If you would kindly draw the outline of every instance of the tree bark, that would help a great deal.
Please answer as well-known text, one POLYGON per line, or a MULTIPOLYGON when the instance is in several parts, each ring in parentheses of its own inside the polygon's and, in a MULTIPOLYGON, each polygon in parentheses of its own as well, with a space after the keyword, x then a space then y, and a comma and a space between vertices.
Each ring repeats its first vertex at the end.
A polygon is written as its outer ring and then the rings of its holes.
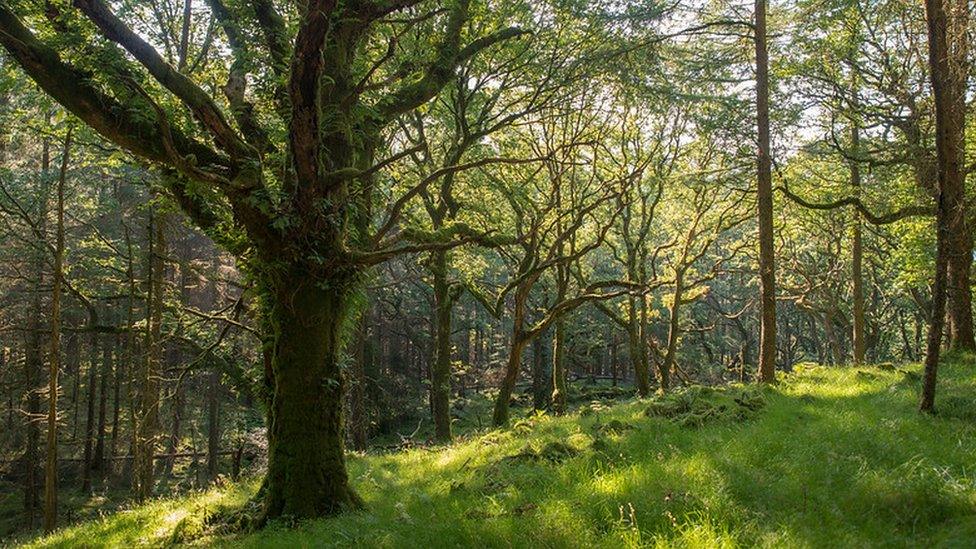
POLYGON ((107 409, 108 379, 112 376, 113 362, 111 339, 106 339, 102 345, 102 355, 101 370, 99 376, 99 388, 97 422, 94 453, 92 466, 93 470, 103 473, 105 466, 105 441, 107 421, 107 409))
POLYGON ((672 297, 672 303, 669 309, 668 337, 664 360, 662 362, 659 370, 660 392, 665 393, 670 390, 670 374, 674 364, 680 330, 679 317, 681 301, 684 293, 683 284, 683 273, 677 273, 675 281, 675 286, 672 297))
MULTIPOLYGON (((968 276, 968 267, 957 265, 956 280, 952 280, 951 268, 952 255, 959 252, 963 237, 953 231, 964 231, 966 226, 965 187, 965 103, 968 48, 968 0, 925 0, 926 7, 930 76, 935 99, 936 119, 936 146, 938 169, 937 245, 935 278, 933 283, 931 308, 920 410, 926 412, 934 412, 937 372, 945 319, 945 307, 950 285, 960 283, 963 275, 968 276), (946 10, 947 3, 954 9, 946 10)), ((965 317, 971 318, 971 311, 957 319, 964 325, 952 328, 966 337, 965 317)), ((969 342, 960 342, 961 349, 969 342)), ((966 264, 971 263, 971 254, 966 264)), ((961 304, 952 306, 961 309, 961 304)), ((957 299, 968 300, 956 295, 957 299)), ((971 325, 968 329, 971 339, 971 325)))
POLYGON ((115 349, 114 379, 113 388, 112 418, 110 451, 111 457, 117 455, 117 446, 119 438, 120 423, 121 389, 124 374, 123 371, 124 364, 122 361, 122 355, 120 351, 122 346, 120 338, 116 338, 114 345, 115 349))
POLYGON ((97 375, 99 360, 99 337, 98 333, 91 333, 86 386, 87 390, 86 401, 86 416, 84 446, 83 453, 82 482, 81 491, 86 494, 91 491, 91 475, 93 467, 93 457, 95 426, 95 407, 97 375))
POLYGON ((58 499, 58 429, 57 422, 59 383, 59 375, 61 360, 61 298, 64 273, 65 240, 64 217, 64 193, 71 141, 71 129, 66 135, 62 152, 61 167, 56 190, 56 226, 54 268, 52 286, 48 400, 46 465, 45 470, 44 530, 51 533, 57 525, 58 499))
POLYGON ((342 408, 343 380, 340 368, 341 329, 350 311, 350 280, 335 280, 326 285, 317 283, 300 273, 293 273, 278 282, 272 290, 275 298, 270 315, 274 338, 274 348, 272 360, 273 394, 269 417, 268 448, 269 456, 263 521, 279 517, 309 518, 333 515, 345 509, 360 507, 362 502, 349 485, 345 464, 342 408))
POLYGON ((500 427, 507 424, 509 417, 509 408, 521 365, 522 353, 528 341, 521 330, 516 330, 513 335, 506 365, 505 375, 500 386, 493 412, 493 426, 500 427))
POLYGON ((162 318, 163 298, 162 294, 165 247, 165 222, 154 212, 150 215, 148 271, 147 282, 147 328, 145 334, 145 355, 141 361, 141 370, 138 380, 138 392, 136 400, 134 455, 133 453, 133 486, 137 500, 143 501, 151 496, 154 485, 154 467, 153 458, 156 448, 159 429, 159 370, 162 358, 161 324, 162 318))
POLYGON ((450 405, 451 379, 451 332, 453 300, 448 280, 447 253, 442 250, 431 253, 431 270, 433 277, 435 346, 433 367, 431 374, 431 400, 436 440, 440 442, 448 442, 452 439, 450 405))
POLYGON ((552 359, 549 352, 547 352, 546 338, 541 335, 534 339, 532 345, 533 351, 533 363, 532 367, 533 381, 533 408, 536 410, 544 410, 549 406, 553 391, 552 385, 551 364, 552 359))
POLYGON ((366 410, 366 399, 367 361, 372 359, 368 349, 370 307, 367 306, 360 316, 356 330, 355 352, 353 358, 351 387, 349 392, 350 406, 349 430, 351 442, 355 450, 366 451, 368 444, 368 420, 366 410))
POLYGON ((207 430, 208 436, 207 459, 207 471, 210 482, 217 478, 219 470, 219 465, 218 458, 220 450, 220 424, 219 420, 220 392, 220 372, 215 367, 209 374, 207 393, 207 430))
MULTIPOLYGON (((23 460, 24 466, 24 499, 28 528, 34 528, 35 512, 39 506, 38 481, 40 432, 41 408, 38 383, 38 376, 43 369, 42 307, 41 298, 44 276, 44 259, 39 250, 36 256, 32 258, 34 279, 31 302, 31 313, 26 341, 24 368, 24 379, 27 391, 25 416, 27 423, 23 460)), ((42 146, 41 187, 39 195, 38 222, 38 230, 42 235, 46 229, 48 185, 50 161, 50 140, 44 139, 42 146)))
MULTIPOLYGON (((967 220, 967 208, 964 204, 964 198, 952 196, 949 201, 959 206, 949 206, 956 210, 949 217, 947 279, 949 330, 948 336, 950 348, 954 350, 976 352, 976 341, 974 333, 972 305, 971 272, 973 253, 973 242, 972 231, 967 220)), ((954 189, 952 193, 965 194, 965 176, 962 176, 958 189, 954 189)))
POLYGON ((649 361, 646 334, 646 306, 638 307, 635 297, 630 295, 628 303, 629 308, 628 329, 628 349, 635 377, 635 381, 639 395, 644 398, 650 394, 650 382, 649 361))
POLYGON ((552 346, 552 371, 553 381, 552 404, 553 412, 557 415, 563 415, 566 411, 567 403, 566 399, 567 391, 567 380, 565 363, 566 353, 566 343, 565 320, 561 318, 554 323, 554 330, 552 346))
MULTIPOLYGON (((863 284, 863 224, 860 212, 855 212, 852 246, 852 290, 853 296, 852 310, 853 316, 852 339, 854 364, 859 365, 865 363, 866 349, 866 339, 865 300, 863 284)), ((857 161, 851 160, 850 165, 851 185, 856 196, 860 195, 861 178, 860 167, 857 161)), ((856 153, 859 149, 859 130, 856 124, 852 124, 852 147, 856 153)))
POLYGON ((769 108, 769 71, 766 29, 766 0, 755 0, 755 28, 757 117, 758 140, 758 164, 757 191, 759 238, 759 262, 761 314, 759 363, 759 381, 765 383, 775 383, 776 355, 776 302, 773 221, 773 195, 772 191, 769 108))

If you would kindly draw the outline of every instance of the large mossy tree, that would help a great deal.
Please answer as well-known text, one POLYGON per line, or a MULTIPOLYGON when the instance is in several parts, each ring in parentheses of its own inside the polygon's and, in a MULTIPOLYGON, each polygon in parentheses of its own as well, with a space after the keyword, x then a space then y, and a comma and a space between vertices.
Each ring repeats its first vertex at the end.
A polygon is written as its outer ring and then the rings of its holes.
MULTIPOLYGON (((377 174, 406 153, 389 144, 390 127, 397 118, 423 107, 455 77, 457 67, 482 51, 526 33, 519 26, 505 26, 519 14, 465 0, 430 2, 415 0, 308 0, 301 2, 206 0, 209 15, 220 30, 219 48, 203 42, 196 48, 206 63, 176 62, 139 16, 140 5, 93 0, 34 2, 0 0, 0 41, 10 57, 48 94, 111 142, 165 172, 166 190, 194 222, 234 253, 263 289, 271 365, 268 371, 269 466, 266 479, 264 520, 284 516, 300 518, 328 515, 361 504, 348 481, 343 448, 341 355, 345 331, 355 318, 362 275, 371 266, 401 253, 445 249, 483 237, 462 225, 450 225, 430 234, 400 229, 379 234, 372 230, 378 204, 377 174)), ((395 220, 384 219, 383 227, 396 226, 395 220)))

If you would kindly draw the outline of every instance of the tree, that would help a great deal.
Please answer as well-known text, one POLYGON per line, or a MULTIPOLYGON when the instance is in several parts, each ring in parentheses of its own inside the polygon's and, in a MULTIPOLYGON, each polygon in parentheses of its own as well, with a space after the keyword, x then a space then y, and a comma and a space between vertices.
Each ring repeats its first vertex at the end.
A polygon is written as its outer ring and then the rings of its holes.
POLYGON ((525 34, 520 28, 495 26, 489 33, 470 38, 471 1, 459 0, 426 16, 416 2, 308 1, 293 15, 297 29, 292 40, 286 18, 271 1, 260 1, 252 12, 214 0, 207 3, 223 33, 230 57, 221 101, 207 93, 192 76, 167 62, 156 49, 101 0, 77 0, 74 10, 50 14, 50 25, 97 31, 102 38, 95 47, 103 61, 81 51, 68 62, 53 45, 40 39, 22 22, 25 17, 40 25, 37 15, 0 3, 0 41, 11 56, 40 87, 105 138, 164 169, 168 193, 196 224, 212 233, 251 269, 261 286, 274 344, 269 383, 273 390, 269 411, 269 464, 265 492, 265 518, 322 516, 360 505, 345 472, 341 405, 344 386, 339 365, 344 330, 355 314, 353 299, 365 269, 399 254, 457 246, 478 237, 463 227, 452 227, 417 243, 401 232, 381 239, 370 235, 367 217, 376 187, 373 176, 389 161, 376 162, 384 130, 397 118, 429 102, 451 79, 457 66, 495 44, 525 34), (274 113, 262 113, 278 124, 265 126, 245 92, 250 68, 269 79, 274 113), (270 138, 276 131, 287 136, 284 151, 270 138), (390 14, 415 10, 417 15, 396 20, 390 14), (132 104, 153 115, 137 115, 132 104), (388 40, 389 48, 375 47, 388 40))
POLYGON ((936 122, 936 151, 938 163, 937 213, 936 218, 937 242, 935 277, 932 286, 932 300, 924 366, 924 374, 920 408, 924 412, 934 412, 934 406, 937 372, 942 341, 948 286, 959 283, 965 278, 968 285, 968 273, 972 258, 968 256, 963 265, 957 263, 952 267, 951 255, 960 252, 973 237, 966 231, 965 182, 965 114, 969 41, 968 30, 969 6, 966 0, 926 0, 930 77, 935 100, 936 122))
POLYGON ((63 279, 65 247, 64 210, 65 183, 71 144, 71 131, 69 127, 64 140, 60 169, 56 189, 56 218, 53 279, 52 286, 48 398, 47 436, 45 483, 44 526, 46 532, 53 531, 57 523, 58 497, 58 462, 57 458, 58 438, 58 413, 59 373, 61 362, 61 298, 63 279))
MULTIPOLYGON (((568 269, 580 269, 580 261, 603 244, 620 211, 620 200, 626 181, 605 178, 598 169, 599 143, 602 136, 601 109, 594 102, 593 93, 581 93, 575 105, 552 109, 528 130, 527 146, 535 148, 535 157, 544 159, 540 167, 525 173, 508 174, 514 181, 498 178, 495 182, 510 208, 517 242, 501 253, 513 264, 509 280, 492 299, 473 286, 469 288, 495 317, 499 317, 510 295, 512 328, 508 354, 492 417, 495 426, 507 424, 511 399, 520 370, 523 350, 543 332, 567 314, 585 303, 614 298, 634 291, 636 285, 624 281, 610 280, 589 281, 569 288, 568 269), (559 286, 553 298, 536 310, 538 318, 531 319, 530 298, 539 281, 552 273, 556 273, 555 285, 559 286), (582 162, 586 157, 594 159, 591 163, 582 162)), ((559 362, 558 332, 554 337, 554 408, 559 411, 560 391, 565 392, 565 371, 559 362)))
POLYGON ((773 193, 772 189, 769 114, 769 65, 767 45, 766 12, 766 0, 755 0, 755 25, 754 29, 756 60, 756 114, 758 138, 757 163, 758 168, 757 183, 757 205, 758 209, 759 245, 760 312, 759 382, 775 383, 776 355, 776 300, 773 228, 773 193))

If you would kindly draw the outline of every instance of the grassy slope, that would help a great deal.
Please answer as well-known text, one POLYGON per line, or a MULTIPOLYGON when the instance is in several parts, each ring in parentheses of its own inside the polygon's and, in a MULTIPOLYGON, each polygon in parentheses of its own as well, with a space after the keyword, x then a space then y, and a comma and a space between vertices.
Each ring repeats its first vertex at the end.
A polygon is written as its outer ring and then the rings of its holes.
POLYGON ((256 547, 350 546, 365 547, 430 547, 725 546, 748 545, 811 547, 915 546, 972 547, 976 539, 976 370, 969 361, 945 367, 940 388, 941 417, 931 418, 915 413, 917 387, 900 373, 869 369, 867 375, 854 369, 807 368, 767 393, 768 404, 753 420, 716 420, 701 428, 682 427, 667 419, 645 417, 646 403, 631 402, 559 419, 539 418, 518 422, 512 429, 477 435, 439 451, 418 450, 351 460, 351 474, 369 510, 305 524, 295 529, 272 527, 251 535, 198 534, 205 516, 241 505, 256 488, 256 481, 173 500, 163 500, 72 528, 33 542, 33 546, 161 545, 172 539, 190 539, 196 544, 256 547), (558 440, 580 450, 579 454, 559 461, 503 458, 548 445, 558 440), (599 428, 614 420, 633 426, 615 435, 599 428))

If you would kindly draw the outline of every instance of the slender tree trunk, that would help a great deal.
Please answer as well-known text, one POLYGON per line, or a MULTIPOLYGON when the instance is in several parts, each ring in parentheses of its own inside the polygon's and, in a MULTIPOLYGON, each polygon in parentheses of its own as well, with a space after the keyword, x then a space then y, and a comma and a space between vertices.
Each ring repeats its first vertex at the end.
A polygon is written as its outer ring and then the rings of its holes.
POLYGON ((163 219, 159 219, 154 212, 150 220, 147 289, 147 320, 145 354, 141 363, 142 368, 138 380, 138 392, 136 400, 136 422, 133 467, 133 484, 136 500, 143 501, 151 496, 154 485, 154 456, 158 440, 159 424, 159 372, 162 356, 161 327, 163 300, 162 292, 163 284, 163 259, 165 252, 165 236, 163 219))
POLYGON ((629 310, 628 337, 628 349, 635 377, 635 381, 639 395, 644 397, 650 394, 650 384, 649 361, 645 328, 646 311, 645 307, 638 307, 635 297, 631 296, 628 303, 629 310))
POLYGON ((552 367, 553 383, 552 402, 553 412, 557 415, 565 414, 567 405, 566 398, 567 393, 566 356, 566 343, 565 320, 561 318, 555 321, 552 348, 552 367))
MULTIPOLYGON (((170 433, 167 441, 166 452, 172 455, 178 451, 180 442, 182 437, 182 420, 185 412, 186 400, 184 388, 182 383, 178 382, 171 397, 172 413, 170 429, 170 433)), ((171 476, 175 465, 175 458, 170 457, 165 461, 163 473, 165 477, 171 476)), ((174 361, 173 364, 178 364, 178 361, 174 361)))
POLYGON ((533 355, 533 364, 532 368, 533 378, 533 408, 536 410, 543 410, 548 407, 553 393, 551 367, 552 359, 548 351, 546 343, 546 338, 541 334, 532 341, 533 355))
MULTIPOLYGON (((968 47, 968 0, 926 0, 930 76, 934 94, 936 113, 936 145, 938 168, 937 252, 935 278, 932 291, 932 302, 920 409, 925 412, 934 412, 937 371, 942 341, 948 285, 960 282, 950 280, 950 263, 952 254, 958 252, 960 236, 952 233, 965 228, 965 102, 968 47), (946 4, 953 8, 947 11, 946 4)), ((966 327, 953 328, 965 336, 966 327)), ((967 315, 971 324, 971 309, 967 315)), ((958 318, 963 324, 966 318, 958 318)), ((970 325, 968 337, 972 337, 970 325)))
POLYGON ((947 215, 944 197, 940 191, 938 200, 937 231, 937 246, 934 281, 932 287, 933 294, 929 324, 924 365, 923 385, 920 404, 920 410, 924 412, 934 412, 937 372, 940 356, 945 318, 947 270, 947 251, 948 229, 946 219, 947 215))
POLYGON ((613 332, 610 339, 611 351, 611 366, 612 386, 615 387, 618 385, 619 366, 619 347, 616 332, 613 332))
MULTIPOLYGON (((15 410, 14 397, 15 391, 11 390, 8 392, 6 426, 6 432, 11 434, 15 433, 14 424, 14 408, 15 410)), ((0 347, 0 371, 7 372, 8 362, 13 362, 13 361, 8 348, 4 347, 0 347)), ((15 436, 14 440, 15 444, 19 442, 15 436)))
MULTIPOLYGON (((41 409, 39 381, 38 377, 43 369, 42 307, 41 298, 44 276, 44 259, 40 251, 33 259, 34 283, 32 288, 31 311, 26 344, 24 367, 24 380, 27 388, 26 407, 27 433, 25 439, 25 449, 23 457, 24 471, 24 499, 28 528, 34 528, 35 513, 39 505, 38 480, 41 409)), ((50 142, 46 138, 42 145, 41 189, 39 195, 38 222, 38 230, 42 235, 46 231, 47 199, 49 186, 50 142)))
POLYGON ((683 278, 681 273, 676 276, 674 291, 672 297, 672 304, 669 310, 669 326, 667 344, 664 360, 661 363, 659 372, 660 388, 660 392, 665 393, 670 390, 670 374, 674 364, 680 330, 679 318, 681 300, 683 297, 683 278))
POLYGON ((441 442, 448 442, 452 439, 450 405, 451 379, 451 332, 453 300, 448 280, 447 263, 447 252, 440 250, 431 253, 431 270, 433 277, 435 340, 434 362, 431 374, 431 400, 436 439, 441 442))
POLYGON ((220 412, 219 408, 220 404, 220 393, 221 389, 220 380, 220 373, 215 367, 209 374, 207 393, 207 421, 208 437, 207 460, 207 470, 209 481, 216 480, 219 470, 218 454, 220 450, 220 412))
POLYGON ((357 324, 357 337, 355 343, 355 353, 353 359, 352 377, 350 391, 350 419, 349 423, 350 437, 354 449, 360 451, 366 451, 368 443, 366 404, 366 361, 370 358, 367 352, 369 331, 368 327, 370 312, 368 307, 363 312, 357 324))
POLYGON ((124 373, 124 364, 120 350, 122 346, 120 338, 116 338, 115 343, 115 356, 113 392, 111 438, 110 454, 114 457, 117 455, 117 446, 119 438, 120 422, 120 406, 121 388, 123 381, 124 373))
POLYGON ((106 339, 102 345, 102 355, 101 370, 99 375, 98 408, 95 446, 93 458, 93 470, 103 473, 105 469, 105 440, 107 421, 107 409, 108 379, 112 376, 113 361, 111 339, 106 339))
MULTIPOLYGON (((860 212, 855 212, 854 228, 852 243, 852 283, 853 301, 852 306, 853 318, 852 339, 854 363, 858 365, 865 363, 866 347, 866 341, 865 300, 863 284, 863 222, 860 212)), ((851 183, 856 197, 860 195, 861 178, 860 167, 856 160, 850 161, 851 183)), ((859 130, 856 124, 852 124, 852 147, 855 151, 859 151, 859 130)))
POLYGON ((513 335, 505 372, 493 410, 493 425, 500 427, 508 423, 509 416, 509 407, 521 365, 522 353, 528 341, 520 329, 516 329, 513 335))
POLYGON ((308 518, 336 514, 344 509, 360 507, 361 501, 349 485, 345 464, 342 409, 343 379, 340 367, 341 329, 350 311, 348 280, 330 280, 326 289, 300 272, 279 281, 274 291, 275 299, 270 314, 275 341, 272 365, 274 390, 269 415, 269 461, 266 482, 264 520, 285 516, 308 518))
POLYGON ((77 333, 71 333, 67 339, 65 353, 65 360, 66 372, 70 372, 73 376, 72 391, 72 427, 71 440, 77 440, 78 429, 80 425, 79 413, 80 397, 81 364, 79 339, 77 333))
POLYGON ((759 258, 761 309, 760 347, 759 358, 759 382, 770 383, 775 382, 776 355, 776 302, 773 221, 773 198, 771 174, 771 161, 769 115, 769 73, 766 28, 766 0, 755 0, 755 28, 757 116, 758 138, 758 185, 757 189, 759 240, 759 258))
POLYGON ((58 431, 57 424, 59 381, 59 375, 61 359, 61 297, 64 272, 65 239, 64 218, 64 193, 71 141, 71 129, 66 135, 62 152, 61 168, 56 191, 56 239, 52 288, 48 399, 47 439, 45 479, 44 530, 51 533, 57 525, 58 499, 58 431))
POLYGON ((86 494, 91 491, 91 475, 93 467, 92 461, 94 445, 95 425, 95 407, 97 375, 99 360, 99 337, 97 333, 91 333, 86 386, 87 390, 86 403, 86 417, 82 472, 82 484, 81 491, 86 494))

